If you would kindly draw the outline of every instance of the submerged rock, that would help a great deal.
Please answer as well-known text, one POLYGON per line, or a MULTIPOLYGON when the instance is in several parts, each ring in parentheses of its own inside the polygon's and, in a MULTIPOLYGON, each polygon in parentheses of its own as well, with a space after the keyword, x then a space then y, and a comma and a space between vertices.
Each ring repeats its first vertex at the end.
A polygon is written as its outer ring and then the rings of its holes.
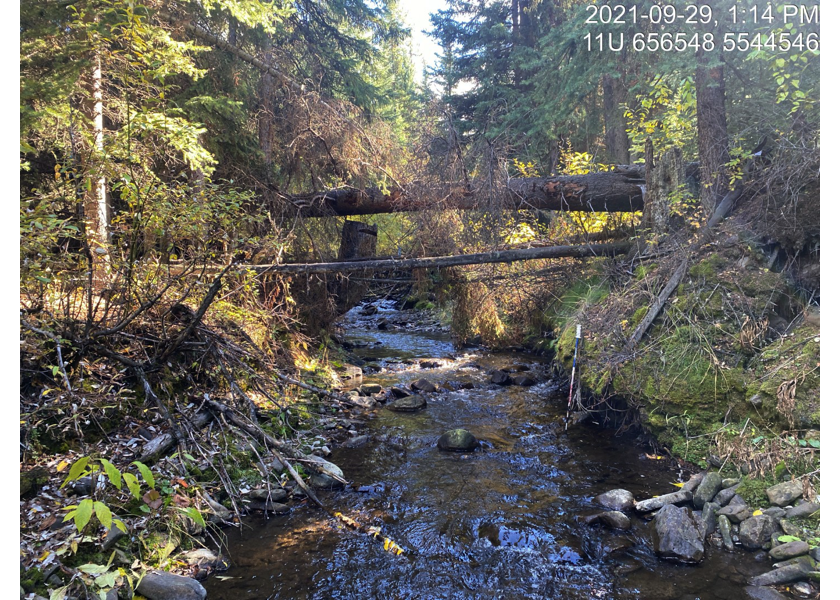
POLYGON ((614 511, 622 511, 630 509, 634 506, 635 502, 632 492, 622 489, 615 489, 595 496, 594 501, 598 504, 614 511))
POLYGON ((426 399, 420 395, 416 394, 401 398, 396 400, 387 406, 390 410, 400 412, 414 412, 427 406, 426 399))
POLYGON ((598 515, 599 520, 604 524, 615 529, 624 530, 630 529, 631 525, 630 519, 622 512, 613 510, 614 511, 603 512, 598 515))
POLYGON ((478 448, 479 442, 472 433, 464 429, 454 429, 446 432, 438 439, 437 446, 441 451, 458 452, 470 452, 478 448))
POLYGON ((529 387, 534 385, 538 382, 532 377, 527 375, 520 375, 513 378, 513 383, 518 386, 529 387))
POLYGON ((697 563, 703 560, 705 551, 702 528, 698 524, 691 510, 686 507, 679 507, 667 503, 659 512, 653 521, 654 529, 653 539, 655 552, 665 558, 670 558, 689 563, 697 563))
POLYGON ((512 381, 511 377, 503 371, 498 370, 494 370, 490 372, 491 377, 490 382, 491 383, 499 385, 511 385, 512 381))

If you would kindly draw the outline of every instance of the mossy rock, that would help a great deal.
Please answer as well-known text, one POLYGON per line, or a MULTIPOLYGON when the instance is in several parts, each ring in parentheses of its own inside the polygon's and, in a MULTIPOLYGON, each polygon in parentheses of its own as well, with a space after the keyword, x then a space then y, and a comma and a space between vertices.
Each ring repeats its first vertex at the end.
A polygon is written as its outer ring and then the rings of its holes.
POLYGON ((454 429, 448 431, 441 436, 437 442, 437 446, 441 451, 456 452, 471 452, 479 447, 479 442, 472 433, 464 429, 454 429))

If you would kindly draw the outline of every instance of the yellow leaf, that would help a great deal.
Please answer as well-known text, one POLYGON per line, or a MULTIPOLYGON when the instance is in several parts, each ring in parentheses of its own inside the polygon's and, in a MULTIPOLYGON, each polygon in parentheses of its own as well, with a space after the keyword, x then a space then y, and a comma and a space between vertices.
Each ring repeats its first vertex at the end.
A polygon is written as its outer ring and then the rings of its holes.
POLYGON ((48 550, 47 550, 40 556, 39 561, 40 562, 41 562, 47 558, 50 554, 51 552, 48 550))
POLYGON ((56 467, 57 472, 61 472, 67 467, 69 463, 67 461, 63 460, 56 467))
POLYGON ((757 509, 751 514, 754 516, 762 515, 763 513, 761 509, 757 509))
POLYGON ((684 486, 684 482, 681 482, 677 483, 671 483, 671 485, 673 485, 679 488, 681 488, 684 486))

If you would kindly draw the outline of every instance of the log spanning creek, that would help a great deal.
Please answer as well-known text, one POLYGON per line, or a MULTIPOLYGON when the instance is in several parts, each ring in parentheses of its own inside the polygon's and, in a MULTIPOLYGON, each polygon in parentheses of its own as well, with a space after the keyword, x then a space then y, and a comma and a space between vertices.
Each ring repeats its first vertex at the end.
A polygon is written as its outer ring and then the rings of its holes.
POLYGON ((366 425, 357 427, 360 440, 334 448, 328 460, 338 465, 352 485, 343 490, 318 492, 325 505, 367 527, 376 527, 406 552, 401 555, 385 550, 382 540, 343 525, 338 519, 308 503, 293 500, 291 512, 265 520, 260 516, 247 518, 241 531, 228 528, 226 552, 234 566, 205 582, 209 599, 276 600, 295 598, 474 599, 482 598, 692 600, 735 600, 751 598, 745 589, 748 579, 767 570, 767 562, 737 547, 732 553, 707 545, 701 564, 689 565, 663 560, 653 552, 653 524, 629 509, 629 529, 617 529, 600 522, 588 524, 586 517, 606 510, 593 500, 596 495, 618 488, 630 491, 638 501, 678 490, 671 484, 688 478, 663 460, 650 459, 641 447, 595 425, 578 425, 564 432, 565 401, 559 385, 550 379, 544 359, 516 354, 456 353, 444 332, 409 331, 412 317, 392 310, 384 300, 375 315, 365 318, 357 307, 345 317, 345 339, 355 345, 355 353, 383 370, 365 375, 365 383, 405 387, 421 377, 440 387, 440 392, 424 394, 428 406, 415 412, 396 412, 378 404, 366 425), (436 445, 442 433, 455 428, 466 428, 481 442, 472 453, 443 452, 436 445), (489 370, 519 365, 537 384, 500 386, 490 382, 489 370), (419 359, 433 359, 441 365, 419 369, 419 359), (383 317, 396 325, 378 329, 383 317))

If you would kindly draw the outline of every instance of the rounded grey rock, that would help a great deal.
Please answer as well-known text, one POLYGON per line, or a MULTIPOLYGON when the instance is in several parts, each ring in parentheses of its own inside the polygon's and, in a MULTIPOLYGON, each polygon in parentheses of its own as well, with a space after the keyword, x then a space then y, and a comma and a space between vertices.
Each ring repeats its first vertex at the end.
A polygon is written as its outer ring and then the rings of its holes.
POLYGON ((446 432, 438 439, 437 446, 441 451, 456 452, 470 452, 479 447, 479 442, 472 433, 464 429, 454 429, 446 432))

